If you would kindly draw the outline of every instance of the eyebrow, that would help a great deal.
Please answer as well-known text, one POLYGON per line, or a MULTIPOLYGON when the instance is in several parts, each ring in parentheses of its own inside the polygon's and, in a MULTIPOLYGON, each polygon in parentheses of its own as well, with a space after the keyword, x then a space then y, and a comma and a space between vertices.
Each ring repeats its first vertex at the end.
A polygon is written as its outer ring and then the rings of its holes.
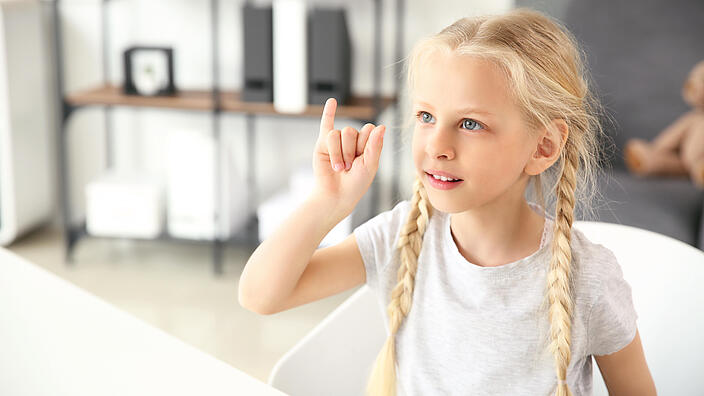
MULTIPOLYGON (((488 111, 480 109, 469 107, 466 108, 458 110, 458 113, 470 113, 483 114, 492 116, 495 114, 488 111)), ((433 106, 428 103, 421 101, 416 101, 418 104, 426 106, 432 109, 433 109, 433 106)))

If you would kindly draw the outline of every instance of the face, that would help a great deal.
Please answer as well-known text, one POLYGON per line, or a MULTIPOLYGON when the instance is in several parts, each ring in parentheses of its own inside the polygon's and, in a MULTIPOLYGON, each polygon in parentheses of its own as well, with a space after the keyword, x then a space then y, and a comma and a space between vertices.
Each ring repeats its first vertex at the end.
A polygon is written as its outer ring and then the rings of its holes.
POLYGON ((691 106, 697 108, 704 106, 704 61, 702 61, 693 68, 688 77, 682 89, 682 94, 686 102, 691 106))
POLYGON ((424 60, 419 66, 412 96, 413 113, 416 117, 412 148, 415 168, 425 187, 433 207, 448 213, 457 213, 523 196, 529 176, 524 170, 535 149, 537 139, 530 136, 522 120, 519 110, 509 99, 504 78, 496 67, 487 61, 472 57, 438 52, 424 60), (433 185, 428 170, 444 171, 462 180, 451 189, 441 189, 433 185))

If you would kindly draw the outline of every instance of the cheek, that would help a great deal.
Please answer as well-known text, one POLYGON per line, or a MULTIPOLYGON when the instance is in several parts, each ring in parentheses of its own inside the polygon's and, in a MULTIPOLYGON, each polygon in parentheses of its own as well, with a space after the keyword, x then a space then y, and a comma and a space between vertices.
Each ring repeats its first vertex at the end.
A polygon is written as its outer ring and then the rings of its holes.
POLYGON ((422 144, 419 140, 414 137, 412 143, 411 153, 413 164, 413 168, 415 177, 422 177, 423 171, 424 161, 424 153, 422 148, 422 144))
POLYGON ((506 184, 504 183, 510 173, 510 167, 500 158, 495 157, 491 158, 475 158, 473 165, 469 169, 469 177, 478 185, 487 187, 506 184))
POLYGON ((501 146, 499 145, 476 152, 467 159, 472 163, 467 168, 474 177, 477 182, 483 185, 494 185, 499 186, 511 183, 521 174, 525 165, 523 158, 525 150, 515 146, 501 146))
POLYGON ((424 151, 425 144, 425 140, 421 134, 414 132, 412 140, 412 153, 413 159, 417 166, 422 166, 422 162, 425 155, 425 149, 424 151))

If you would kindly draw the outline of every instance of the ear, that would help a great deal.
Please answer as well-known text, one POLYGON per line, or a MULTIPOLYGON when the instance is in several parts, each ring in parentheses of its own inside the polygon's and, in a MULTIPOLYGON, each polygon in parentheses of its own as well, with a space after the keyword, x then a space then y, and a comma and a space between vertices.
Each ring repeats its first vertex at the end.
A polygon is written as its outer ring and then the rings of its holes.
POLYGON ((541 173, 554 164, 559 158, 568 136, 569 131, 567 123, 562 119, 554 119, 551 123, 551 127, 542 129, 532 154, 525 167, 524 171, 530 175, 536 175, 541 173))

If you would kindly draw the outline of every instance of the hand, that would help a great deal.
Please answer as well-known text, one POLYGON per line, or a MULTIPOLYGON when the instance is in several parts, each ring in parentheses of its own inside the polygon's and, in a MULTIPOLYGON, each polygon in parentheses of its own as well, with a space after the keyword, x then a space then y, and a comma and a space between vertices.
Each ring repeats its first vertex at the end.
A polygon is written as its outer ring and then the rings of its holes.
POLYGON ((369 188, 376 174, 383 145, 384 125, 377 126, 367 123, 359 132, 352 127, 345 127, 341 131, 334 129, 334 120, 337 103, 334 98, 329 98, 324 107, 320 125, 320 131, 315 147, 313 159, 313 167, 315 179, 314 195, 334 200, 345 213, 349 214, 369 188), (343 167, 337 170, 333 168, 336 164, 343 167))

